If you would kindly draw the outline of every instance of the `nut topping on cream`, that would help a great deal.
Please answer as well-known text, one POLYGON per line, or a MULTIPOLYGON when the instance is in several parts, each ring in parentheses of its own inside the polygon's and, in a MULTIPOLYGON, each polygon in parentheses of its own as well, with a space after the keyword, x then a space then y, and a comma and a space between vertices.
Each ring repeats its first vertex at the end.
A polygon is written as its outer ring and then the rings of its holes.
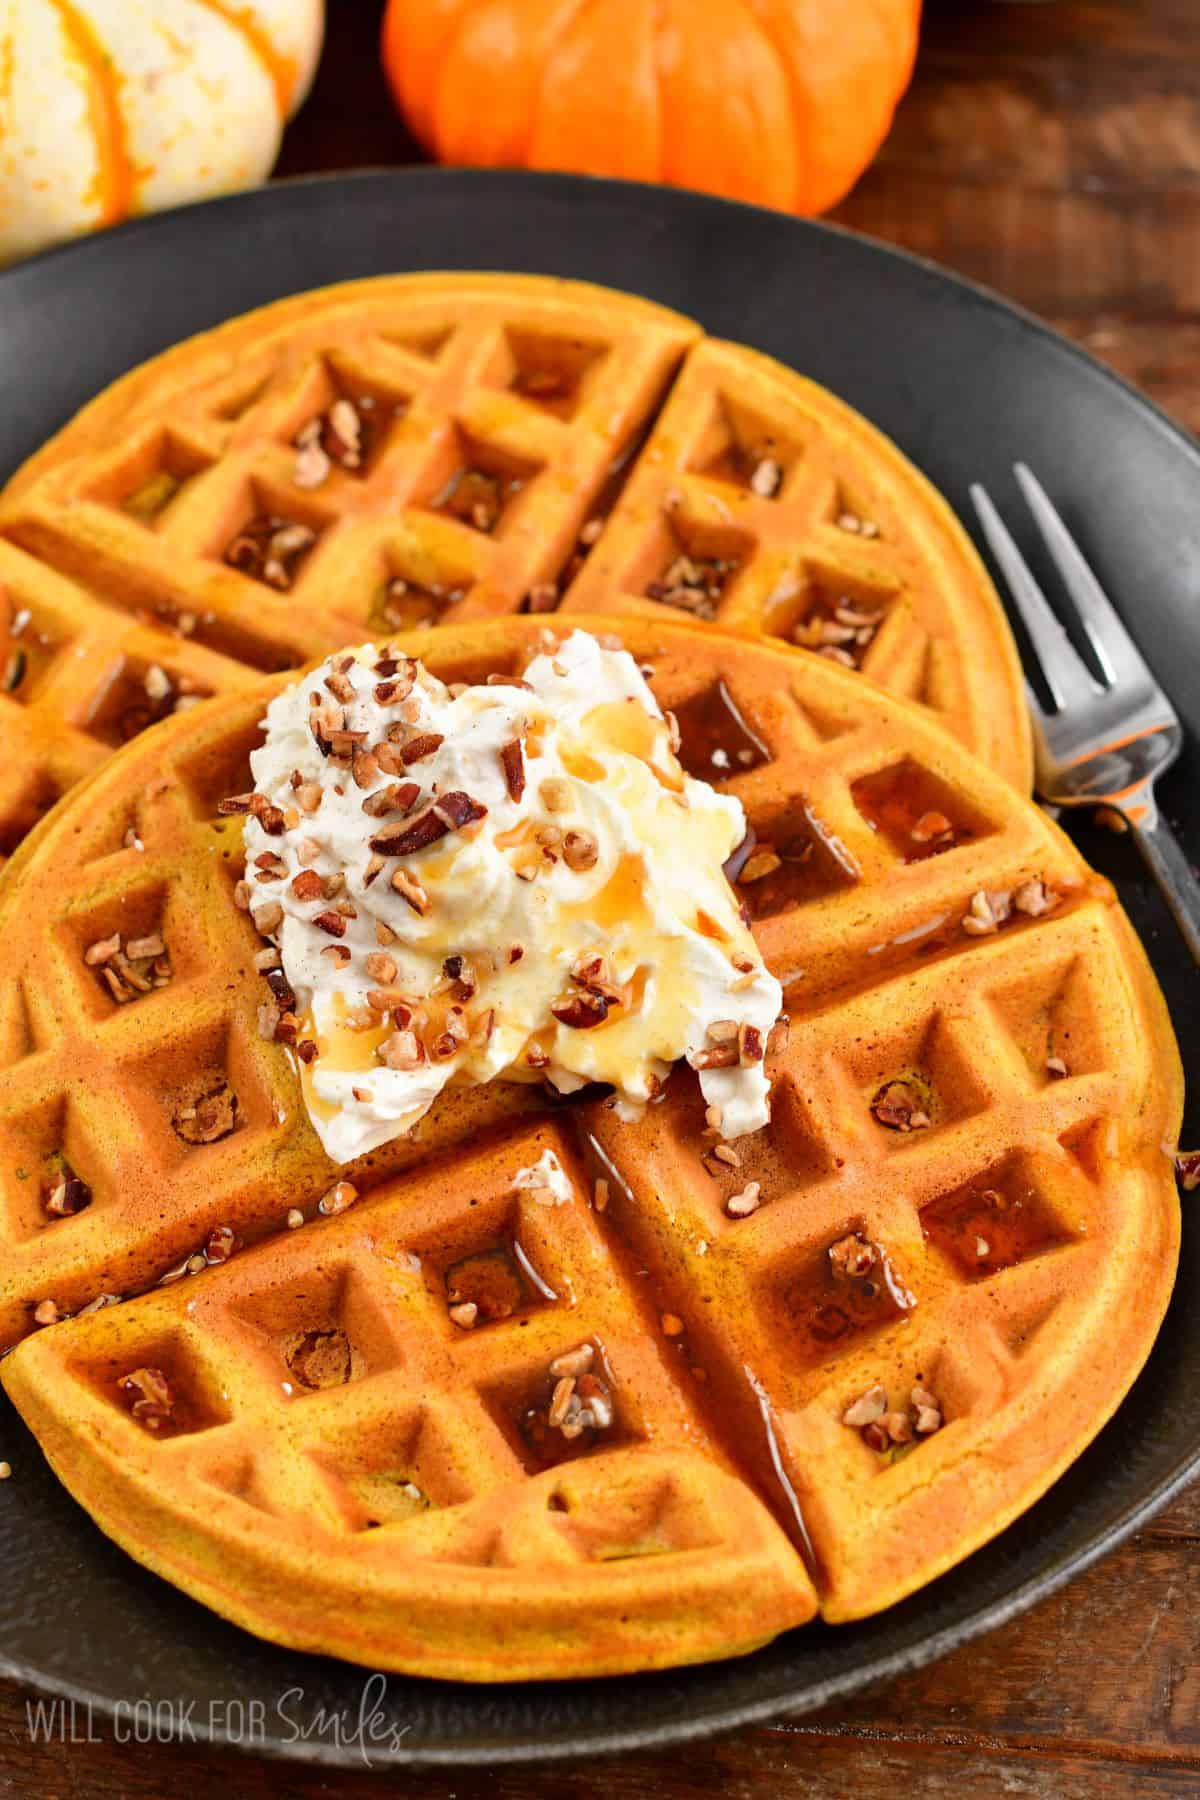
POLYGON ((658 1095, 673 1062, 686 1056, 728 1139, 762 1127, 769 1115, 763 1049, 781 1007, 781 988, 765 968, 721 867, 745 833, 741 803, 684 774, 671 744, 671 729, 632 657, 579 631, 517 676, 453 689, 389 648, 340 653, 270 703, 264 744, 251 757, 255 790, 225 804, 244 814, 247 868, 238 899, 278 947, 280 967, 266 972, 274 1001, 259 1018, 294 1049, 312 1123, 330 1156, 345 1163, 410 1130, 444 1087, 507 1079, 544 1081, 566 1094, 594 1081, 612 1085, 618 1107, 633 1110, 658 1095))

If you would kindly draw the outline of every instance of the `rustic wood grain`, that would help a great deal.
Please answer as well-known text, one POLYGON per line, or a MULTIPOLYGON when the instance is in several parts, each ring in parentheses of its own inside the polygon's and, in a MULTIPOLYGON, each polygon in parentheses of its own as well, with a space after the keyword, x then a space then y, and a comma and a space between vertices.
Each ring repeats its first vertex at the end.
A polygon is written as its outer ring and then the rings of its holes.
POLYGON ((1200 337, 1200 9, 1190 0, 1061 0, 1058 4, 985 7, 947 4, 930 13, 916 78, 880 157, 836 216, 841 222, 931 257, 1029 307, 1139 385, 1191 429, 1200 429, 1200 391, 1195 354, 1200 337))
MULTIPOLYGON (((768 1795, 856 1796, 856 1800, 895 1800, 898 1782, 922 1796, 1015 1794, 1086 1800, 1136 1794, 1182 1796, 1200 1792, 1200 1492, 1193 1491, 1153 1525, 1081 1579, 1008 1626, 925 1669, 833 1710, 727 1736, 708 1746, 549 1769, 386 1777, 387 1792, 422 1800, 709 1800, 759 1800, 768 1795)), ((99 1744, 30 1745, 23 1695, 0 1687, 0 1794, 7 1800, 157 1800, 184 1784, 189 1800, 264 1800, 354 1799, 383 1791, 381 1773, 325 1774, 192 1747, 114 1745, 98 1720, 99 1744)))
MULTIPOLYGON (((1200 1793, 1200 1490, 1193 1490, 1149 1528, 1084 1577, 1019 1620, 931 1667, 820 1715, 736 1734, 707 1747, 538 1772, 493 1770, 472 1776, 322 1774, 194 1748, 30 1744, 22 1695, 0 1686, 0 1800, 155 1800, 180 1790, 191 1800, 314 1800, 390 1793, 430 1800, 712 1800, 760 1800, 760 1796, 875 1797, 1024 1795, 1069 1800, 1200 1793)), ((1193 430, 1200 430, 1200 7, 1195 0, 1054 0, 1042 6, 944 3, 929 7, 917 77, 881 157, 837 215, 841 222, 909 247, 998 289, 1069 333, 1193 430)), ((380 0, 332 0, 328 46, 314 95, 288 135, 280 173, 414 162, 420 154, 390 106, 376 56, 380 0)))

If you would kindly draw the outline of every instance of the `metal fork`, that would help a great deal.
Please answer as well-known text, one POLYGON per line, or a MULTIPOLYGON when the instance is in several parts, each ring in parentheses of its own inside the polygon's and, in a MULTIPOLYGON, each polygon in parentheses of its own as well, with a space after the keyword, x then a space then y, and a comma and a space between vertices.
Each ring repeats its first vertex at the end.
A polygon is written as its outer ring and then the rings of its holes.
POLYGON ((1184 732, 1172 704, 1155 679, 1041 484, 1025 464, 1016 464, 1014 473, 1085 631, 1105 679, 1097 682, 1076 650, 983 486, 973 485, 970 493, 988 544, 1004 574, 1038 656, 1054 709, 1046 711, 1030 685, 1026 684, 1034 728, 1038 793, 1051 805, 1111 807, 1128 822, 1144 860, 1157 881, 1196 960, 1200 963, 1200 887, 1180 844, 1158 813, 1153 784, 1179 757, 1184 732))

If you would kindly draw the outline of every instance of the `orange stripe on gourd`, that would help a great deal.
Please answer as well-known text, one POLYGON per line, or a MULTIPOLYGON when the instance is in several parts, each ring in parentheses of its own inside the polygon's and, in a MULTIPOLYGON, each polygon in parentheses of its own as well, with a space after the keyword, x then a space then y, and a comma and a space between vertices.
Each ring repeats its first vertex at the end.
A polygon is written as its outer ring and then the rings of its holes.
POLYGON ((281 120, 287 120, 291 101, 299 78, 299 66, 296 59, 283 55, 274 44, 268 32, 250 8, 236 4, 233 0, 195 0, 197 4, 218 15, 241 34, 257 59, 261 62, 274 86, 281 120))
POLYGON ((121 80, 90 21, 68 0, 50 0, 61 22, 65 45, 84 70, 89 123, 96 147, 97 165, 91 196, 97 207, 99 225, 112 225, 127 216, 132 208, 136 184, 134 167, 130 159, 120 98, 121 80))

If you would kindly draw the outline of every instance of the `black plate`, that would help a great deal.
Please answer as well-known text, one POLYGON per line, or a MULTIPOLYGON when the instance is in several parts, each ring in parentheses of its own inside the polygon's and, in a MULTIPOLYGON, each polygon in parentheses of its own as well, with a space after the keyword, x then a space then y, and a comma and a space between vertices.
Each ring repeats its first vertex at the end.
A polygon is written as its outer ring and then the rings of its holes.
MULTIPOLYGON (((189 334, 257 304, 338 279, 422 268, 508 269, 586 278, 641 292, 793 364, 857 405, 920 464, 966 516, 966 484, 978 477, 1020 518, 1009 465, 1022 456, 1042 474, 1188 721, 1192 749, 1164 789, 1194 859, 1200 855, 1200 462, 1196 446, 1138 395, 1032 319, 923 263, 840 231, 676 191, 562 177, 422 171, 300 182, 178 211, 54 253, 0 276, 0 475, 8 473, 82 402, 124 369, 189 334)), ((1111 1425, 1044 1501, 969 1562, 877 1620, 836 1629, 810 1626, 741 1661, 645 1677, 488 1689, 392 1678, 367 1704, 372 1763, 497 1763, 674 1742, 790 1709, 809 1709, 935 1657, 1046 1595, 1145 1521, 1200 1465, 1200 1320, 1185 1305, 1200 1280, 1200 1230, 1186 1230, 1179 1290, 1146 1371, 1111 1425)), ((354 1728, 362 1707, 363 1671, 258 1643, 143 1571, 105 1540, 50 1476, 27 1433, 3 1403, 0 1442, 16 1473, 0 1491, 0 1587, 7 1619, 0 1671, 34 1688, 92 1700, 101 1708, 142 1698, 195 1704, 186 1730, 218 1740, 245 1741, 244 1708, 263 1702, 266 1728, 256 1747, 315 1761, 362 1763, 354 1728)), ((1190 1059, 1196 1059, 1198 977, 1126 841, 1081 829, 1082 848, 1113 877, 1152 955, 1190 1059)))

